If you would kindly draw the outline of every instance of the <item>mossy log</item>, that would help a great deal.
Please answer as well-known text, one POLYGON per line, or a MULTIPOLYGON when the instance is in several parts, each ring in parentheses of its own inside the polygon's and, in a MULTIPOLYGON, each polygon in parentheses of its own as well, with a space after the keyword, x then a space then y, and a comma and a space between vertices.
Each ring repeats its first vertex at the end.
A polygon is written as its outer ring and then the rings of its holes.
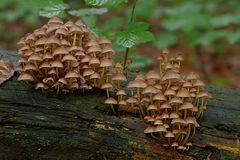
MULTIPOLYGON (((14 159, 68 159, 72 160, 77 159, 104 159, 147 159, 151 160, 158 159, 212 159, 216 160, 221 159, 238 159, 240 152, 239 146, 240 130, 240 91, 211 86, 205 88, 214 95, 214 99, 210 100, 208 107, 200 122, 201 126, 197 131, 196 135, 192 141, 194 146, 187 151, 181 152, 161 147, 161 143, 143 134, 144 124, 141 120, 130 115, 125 115, 120 118, 113 115, 109 110, 109 106, 104 105, 105 95, 101 90, 95 90, 84 93, 79 92, 57 95, 54 93, 44 93, 35 90, 30 86, 25 83, 16 80, 16 75, 0 87, 0 160, 5 159, 9 160, 14 159)), ((10 58, 16 66, 17 53, 2 51, 0 53, 5 58, 10 58)))

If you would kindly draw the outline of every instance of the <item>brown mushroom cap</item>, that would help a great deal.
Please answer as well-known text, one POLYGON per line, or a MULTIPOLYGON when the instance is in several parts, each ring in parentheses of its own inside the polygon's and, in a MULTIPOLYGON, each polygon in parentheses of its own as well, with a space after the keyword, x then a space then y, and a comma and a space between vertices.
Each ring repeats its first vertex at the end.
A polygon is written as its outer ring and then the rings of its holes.
POLYGON ((109 98, 105 100, 105 104, 117 104, 117 102, 114 98, 110 97, 109 98))
POLYGON ((147 87, 143 89, 142 94, 155 94, 159 92, 159 90, 154 87, 150 85, 148 86, 147 87))
POLYGON ((128 82, 127 88, 143 88, 147 87, 147 85, 144 81, 140 80, 135 80, 133 81, 129 83, 128 82))
POLYGON ((190 94, 189 91, 184 88, 183 88, 178 91, 176 96, 182 98, 192 97, 191 96, 190 94))
POLYGON ((101 87, 101 89, 108 89, 113 88, 113 85, 110 83, 104 83, 101 87))
POLYGON ((101 59, 100 63, 101 61, 100 67, 112 67, 113 65, 113 61, 112 60, 107 58, 105 58, 101 59))
POLYGON ((84 77, 89 76, 95 73, 95 71, 91 69, 86 69, 83 71, 83 75, 84 77))
POLYGON ((127 81, 127 80, 126 76, 122 73, 117 73, 113 78, 112 76, 112 80, 115 81, 127 81))
POLYGON ((171 131, 167 131, 165 135, 165 137, 170 138, 174 137, 174 135, 171 131))
POLYGON ((126 94, 125 90, 120 89, 122 90, 117 91, 116 95, 126 95, 126 94))
POLYGON ((164 111, 161 115, 161 119, 166 119, 170 118, 169 115, 169 113, 165 112, 164 111))
POLYGON ((151 126, 149 126, 145 128, 144 131, 145 134, 150 133, 156 132, 155 131, 155 127, 151 126))
POLYGON ((194 117, 187 117, 185 120, 187 124, 195 124, 193 125, 197 124, 196 118, 194 117))
POLYGON ((179 108, 179 110, 192 109, 194 107, 192 103, 188 102, 184 102, 179 108))
POLYGON ((160 125, 159 125, 154 128, 154 132, 167 132, 166 128, 164 126, 160 125))
POLYGON ((176 92, 175 91, 171 89, 167 89, 164 93, 165 96, 172 96, 176 95, 176 92))
POLYGON ((183 103, 182 99, 178 98, 179 97, 175 97, 173 98, 168 102, 171 104, 182 104, 183 103))
POLYGON ((169 117, 172 119, 177 118, 179 118, 179 116, 176 112, 172 112, 169 117))
POLYGON ((98 58, 94 57, 90 59, 89 64, 90 65, 96 65, 100 64, 100 60, 98 58))
POLYGON ((28 73, 22 73, 18 78, 18 80, 30 81, 34 81, 34 79, 32 75, 28 73))
POLYGON ((162 120, 158 119, 157 118, 154 122, 154 125, 163 125, 163 124, 162 120))
POLYGON ((129 98, 128 98, 126 102, 131 104, 135 104, 133 103, 137 104, 138 102, 136 98, 131 97, 129 98))
POLYGON ((199 98, 210 98, 212 96, 206 92, 201 92, 199 93, 198 93, 196 97, 199 98))
POLYGON ((59 17, 55 16, 54 16, 48 21, 48 25, 55 24, 63 24, 63 22, 59 17))
POLYGON ((65 76, 66 79, 71 78, 79 78, 80 77, 79 73, 78 73, 74 71, 68 71, 66 75, 65 76))
POLYGON ((127 105, 126 101, 125 100, 121 100, 121 102, 120 100, 118 104, 123 106, 127 105))
POLYGON ((150 80, 150 79, 153 80, 160 80, 160 76, 159 73, 158 73, 154 71, 150 71, 146 74, 146 78, 150 80))
POLYGON ((172 119, 171 124, 184 124, 185 126, 186 122, 186 121, 180 118, 174 118, 176 119, 172 119))
POLYGON ((177 147, 178 145, 178 143, 177 142, 173 142, 171 145, 171 147, 177 147))
POLYGON ((186 77, 186 80, 197 80, 198 79, 198 75, 196 73, 192 72, 186 77))
POLYGON ((44 83, 40 82, 38 83, 37 84, 35 88, 36 89, 48 89, 48 88, 44 83))
POLYGON ((161 93, 157 93, 157 94, 153 96, 153 100, 162 101, 166 101, 168 99, 161 93))
POLYGON ((160 107, 160 109, 167 109, 171 108, 170 104, 168 102, 164 102, 160 107))
POLYGON ((147 109, 149 111, 154 110, 158 110, 156 106, 152 104, 148 106, 147 109))
POLYGON ((94 72, 90 77, 90 79, 100 79, 100 74, 96 72, 94 72))
POLYGON ((181 79, 180 75, 178 73, 171 71, 169 71, 165 73, 162 78, 162 81, 171 80, 176 80, 181 79))
POLYGON ((103 37, 99 39, 98 42, 100 45, 107 45, 111 44, 111 41, 106 38, 107 37, 103 37))

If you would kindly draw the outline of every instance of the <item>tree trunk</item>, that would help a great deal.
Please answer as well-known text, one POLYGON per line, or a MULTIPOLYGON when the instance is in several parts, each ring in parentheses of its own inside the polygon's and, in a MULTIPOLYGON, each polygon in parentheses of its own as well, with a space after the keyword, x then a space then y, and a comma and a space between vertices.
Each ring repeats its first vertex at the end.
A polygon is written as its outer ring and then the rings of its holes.
MULTIPOLYGON (((144 124, 141 120, 130 115, 126 115, 119 118, 108 112, 109 106, 104 105, 105 96, 103 91, 98 90, 90 91, 84 94, 79 92, 57 95, 53 93, 44 93, 35 90, 23 82, 16 81, 16 74, 12 79, 0 86, 0 160, 5 159, 9 160, 14 159, 54 159, 68 159, 72 160, 95 159, 101 160, 110 159, 147 159, 151 160, 158 159, 217 159, 235 159, 239 158, 240 118, 240 91, 211 86, 207 86, 207 90, 214 94, 214 99, 209 101, 208 108, 204 114, 201 122, 201 126, 197 131, 196 135, 192 141, 193 145, 188 151, 181 152, 162 147, 161 143, 143 134, 144 124)), ((6 58, 10 58, 16 66, 17 53, 2 51, 0 53, 6 58)))

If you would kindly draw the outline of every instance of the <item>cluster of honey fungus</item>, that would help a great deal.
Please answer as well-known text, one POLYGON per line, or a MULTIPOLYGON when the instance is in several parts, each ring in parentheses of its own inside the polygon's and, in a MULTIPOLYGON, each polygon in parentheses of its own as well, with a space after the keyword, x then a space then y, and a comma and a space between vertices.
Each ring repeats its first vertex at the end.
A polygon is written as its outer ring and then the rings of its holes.
POLYGON ((143 132, 152 136, 152 137, 161 141, 164 146, 174 147, 176 149, 184 150, 189 148, 192 144, 190 141, 195 133, 196 127, 199 127, 197 120, 202 116, 203 112, 206 108, 207 102, 211 95, 204 91, 204 84, 195 73, 191 73, 185 76, 180 75, 181 62, 183 61, 183 57, 180 55, 170 56, 167 50, 164 50, 162 55, 158 57, 160 64, 160 72, 150 71, 144 76, 139 74, 134 80, 129 82, 126 87, 126 90, 118 89, 116 93, 118 99, 110 98, 106 99, 106 103, 111 105, 115 104, 119 104, 119 109, 127 112, 131 112, 143 118, 147 125, 147 126, 143 132), (130 95, 126 96, 126 91, 130 91, 130 95))
POLYGON ((69 21, 65 23, 58 17, 52 17, 47 24, 38 29, 34 30, 34 32, 28 34, 20 40, 18 44, 22 46, 19 51, 20 56, 17 69, 20 74, 18 80, 28 81, 31 84, 37 89, 47 90, 61 92, 67 92, 77 90, 88 90, 94 87, 100 87, 103 83, 108 81, 108 74, 115 65, 115 64, 111 57, 115 52, 111 49, 109 40, 105 38, 99 38, 89 31, 87 27, 83 22, 79 20, 75 22, 69 21))

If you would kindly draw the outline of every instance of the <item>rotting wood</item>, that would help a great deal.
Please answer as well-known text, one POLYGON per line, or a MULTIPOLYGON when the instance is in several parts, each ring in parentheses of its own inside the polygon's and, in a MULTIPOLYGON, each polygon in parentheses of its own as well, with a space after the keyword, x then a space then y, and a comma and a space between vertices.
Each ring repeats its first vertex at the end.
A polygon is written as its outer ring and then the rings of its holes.
MULTIPOLYGON (((40 92, 33 89, 25 83, 16 81, 16 76, 9 81, 3 84, 0 88, 0 159, 85 159, 184 159, 206 159, 210 154, 210 159, 235 159, 239 158, 240 118, 240 91, 211 86, 206 87, 213 94, 215 98, 209 101, 207 112, 205 112, 196 135, 193 140, 194 146, 189 150, 185 152, 179 152, 161 147, 160 143, 143 134, 144 125, 141 120, 130 115, 119 118, 108 112, 109 107, 103 104, 105 97, 104 92, 97 90, 88 92, 85 94, 79 93, 56 95, 52 93, 46 94, 40 92)), ((4 58, 10 58, 16 66, 17 53, 12 52, 0 51, 4 58)))

